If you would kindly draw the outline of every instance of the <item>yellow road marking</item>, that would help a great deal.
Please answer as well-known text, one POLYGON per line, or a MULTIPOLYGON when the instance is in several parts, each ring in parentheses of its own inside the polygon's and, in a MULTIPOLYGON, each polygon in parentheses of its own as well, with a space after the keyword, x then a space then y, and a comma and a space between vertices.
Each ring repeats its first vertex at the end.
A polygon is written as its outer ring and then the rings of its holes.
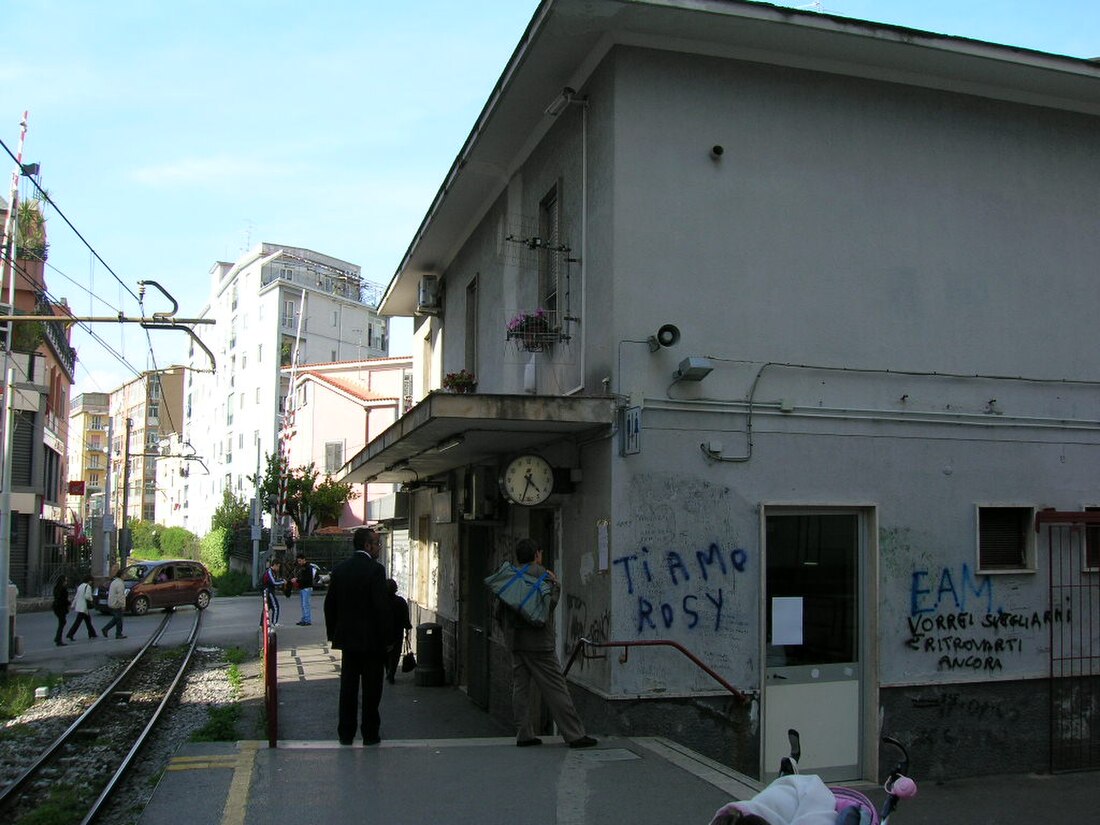
POLYGON ((240 749, 230 786, 227 799, 222 818, 222 825, 244 825, 250 785, 257 751, 261 747, 267 747, 266 743, 257 741, 243 741, 238 743, 240 749))

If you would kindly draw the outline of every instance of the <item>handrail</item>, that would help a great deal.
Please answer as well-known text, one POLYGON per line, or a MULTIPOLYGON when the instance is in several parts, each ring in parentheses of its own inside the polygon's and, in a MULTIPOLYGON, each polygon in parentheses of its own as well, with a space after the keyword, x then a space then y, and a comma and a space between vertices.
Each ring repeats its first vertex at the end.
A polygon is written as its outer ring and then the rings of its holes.
MULTIPOLYGON (((584 647, 603 648, 622 647, 623 651, 618 659, 622 665, 628 661, 628 650, 632 647, 661 646, 671 647, 679 651, 741 702, 746 703, 752 701, 752 697, 747 693, 735 687, 680 643, 670 640, 643 640, 594 642, 582 637, 578 640, 570 657, 563 671, 563 676, 567 675, 577 657, 584 647)), ((604 657, 589 657, 584 658, 606 658, 604 657)))
POLYGON ((261 594, 261 624, 263 636, 263 653, 266 725, 269 747, 277 748, 278 735, 277 634, 270 620, 268 601, 265 594, 261 594))

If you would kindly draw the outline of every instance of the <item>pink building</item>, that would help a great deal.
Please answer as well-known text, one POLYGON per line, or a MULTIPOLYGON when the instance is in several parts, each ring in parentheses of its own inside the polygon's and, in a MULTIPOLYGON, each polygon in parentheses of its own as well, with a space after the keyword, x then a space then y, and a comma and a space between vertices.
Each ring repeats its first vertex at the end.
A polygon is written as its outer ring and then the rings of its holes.
MULTIPOLYGON (((361 451, 367 443, 396 421, 412 404, 412 357, 389 357, 363 360, 301 365, 294 370, 292 388, 295 410, 295 428, 289 444, 290 467, 304 467, 312 461, 320 472, 338 478, 342 476, 341 468, 348 459, 361 451)), ((352 527, 368 522, 367 502, 393 494, 395 485, 388 483, 355 485, 358 496, 349 501, 340 520, 340 527, 352 527)))

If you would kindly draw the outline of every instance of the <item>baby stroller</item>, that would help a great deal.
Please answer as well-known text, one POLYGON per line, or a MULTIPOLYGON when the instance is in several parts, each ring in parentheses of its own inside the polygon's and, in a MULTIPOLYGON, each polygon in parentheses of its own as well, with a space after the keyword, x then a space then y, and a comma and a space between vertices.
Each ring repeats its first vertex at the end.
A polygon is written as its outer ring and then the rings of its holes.
POLYGON ((780 776, 750 800, 732 802, 718 809, 710 825, 886 825, 901 799, 916 796, 917 784, 908 776, 909 760, 906 748, 898 741, 890 737, 883 737, 883 742, 899 750, 902 756, 884 784, 886 797, 880 810, 860 791, 843 787, 828 787, 817 775, 799 775, 797 763, 801 755, 799 733, 791 728, 788 732, 791 748, 790 756, 780 759, 780 776))

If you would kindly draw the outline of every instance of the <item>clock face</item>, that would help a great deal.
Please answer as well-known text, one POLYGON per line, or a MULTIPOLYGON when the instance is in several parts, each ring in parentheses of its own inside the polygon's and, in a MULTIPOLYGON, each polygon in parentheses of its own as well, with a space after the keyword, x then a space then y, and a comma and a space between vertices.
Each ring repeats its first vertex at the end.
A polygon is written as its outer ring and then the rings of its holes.
POLYGON ((503 493, 512 503, 529 506, 540 504, 549 497, 553 489, 553 470, 550 464, 540 456, 532 454, 525 454, 512 459, 506 466, 500 478, 500 485, 503 493))

